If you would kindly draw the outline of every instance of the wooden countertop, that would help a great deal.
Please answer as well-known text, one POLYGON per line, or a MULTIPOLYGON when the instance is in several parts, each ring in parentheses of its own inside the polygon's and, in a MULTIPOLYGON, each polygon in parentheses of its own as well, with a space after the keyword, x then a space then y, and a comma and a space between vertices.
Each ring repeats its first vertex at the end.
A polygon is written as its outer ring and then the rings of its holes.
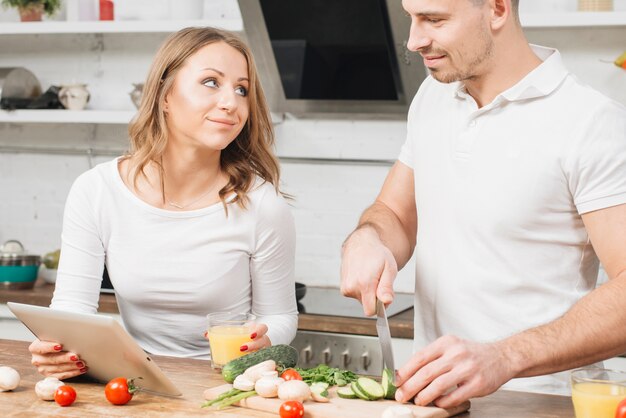
MULTIPOLYGON (((155 362, 183 393, 181 398, 170 398, 142 393, 137 394, 129 404, 124 406, 112 406, 104 397, 104 386, 81 379, 75 379, 70 383, 76 390, 78 395, 75 403, 69 407, 61 408, 56 403, 41 401, 35 395, 34 384, 42 378, 30 363, 30 355, 27 349, 29 343, 18 341, 0 340, 0 364, 15 368, 21 375, 21 385, 14 391, 0 393, 0 408, 3 417, 107 417, 202 417, 206 416, 276 418, 273 414, 234 407, 220 411, 199 408, 203 401, 202 394, 206 388, 217 386, 224 383, 219 374, 211 369, 207 361, 154 356, 155 362)), ((469 412, 457 416, 463 418, 573 418, 573 408, 569 397, 513 392, 501 390, 487 397, 472 400, 472 406, 469 412)))
MULTIPOLYGON (((299 314, 299 330, 330 332, 376 336, 375 319, 353 318, 322 315, 299 314)), ((9 301, 44 306, 49 306, 55 285, 47 284, 41 279, 36 282, 34 289, 20 290, 12 290, 0 289, 0 303, 5 303, 9 301)), ((392 337, 413 339, 413 308, 389 318, 390 329, 392 337)), ((116 299, 113 294, 100 294, 98 312, 103 313, 118 313, 116 299)))

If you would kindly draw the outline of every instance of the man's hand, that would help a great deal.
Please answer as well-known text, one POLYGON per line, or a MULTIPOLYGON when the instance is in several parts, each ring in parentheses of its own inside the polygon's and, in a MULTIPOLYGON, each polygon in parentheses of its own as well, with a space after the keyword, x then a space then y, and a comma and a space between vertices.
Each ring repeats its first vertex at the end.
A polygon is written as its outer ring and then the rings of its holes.
POLYGON ((345 296, 355 298, 362 303, 365 315, 370 316, 376 314, 376 302, 377 298, 387 305, 391 303, 394 296, 393 283, 398 271, 396 261, 392 253, 381 241, 375 230, 368 225, 355 230, 346 241, 342 250, 341 279, 341 293, 345 296))
POLYGON ((456 406, 471 398, 485 396, 495 391, 502 385, 515 376, 501 343, 484 344, 466 341, 454 336, 444 336, 413 355, 409 362, 397 372, 397 385, 396 400, 400 402, 408 402, 415 396, 414 402, 418 405, 424 406, 433 402, 437 407, 448 408, 456 406))

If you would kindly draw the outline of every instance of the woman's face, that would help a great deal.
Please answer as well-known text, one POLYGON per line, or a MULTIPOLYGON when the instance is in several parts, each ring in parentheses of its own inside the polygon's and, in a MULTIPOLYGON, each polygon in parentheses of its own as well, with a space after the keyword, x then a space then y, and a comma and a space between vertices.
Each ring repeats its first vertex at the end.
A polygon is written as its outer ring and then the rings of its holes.
POLYGON ((177 73, 171 90, 166 96, 164 108, 170 140, 174 142, 217 151, 225 148, 234 140, 244 127, 249 114, 248 91, 249 86, 247 61, 244 55, 224 42, 217 42, 203 47, 189 57, 177 73))

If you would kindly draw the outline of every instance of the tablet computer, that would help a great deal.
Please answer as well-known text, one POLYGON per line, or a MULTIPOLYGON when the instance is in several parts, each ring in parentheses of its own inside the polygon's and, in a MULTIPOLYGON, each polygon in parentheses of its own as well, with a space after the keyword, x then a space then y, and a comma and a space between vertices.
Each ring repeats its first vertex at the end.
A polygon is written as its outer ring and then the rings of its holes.
POLYGON ((57 310, 51 308, 8 302, 8 307, 23 324, 40 340, 57 342, 63 345, 64 350, 76 353, 85 361, 89 369, 87 375, 98 381, 105 383, 116 377, 139 378, 134 383, 143 390, 161 395, 178 396, 183 395, 160 369, 150 357, 132 338, 114 318, 102 315, 79 313, 57 310))

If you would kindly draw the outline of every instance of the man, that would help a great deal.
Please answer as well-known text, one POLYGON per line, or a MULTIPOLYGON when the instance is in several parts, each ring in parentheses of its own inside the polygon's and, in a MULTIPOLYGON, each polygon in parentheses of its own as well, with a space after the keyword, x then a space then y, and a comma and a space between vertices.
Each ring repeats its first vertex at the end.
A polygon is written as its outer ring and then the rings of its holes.
POLYGON ((626 109, 581 83, 564 68, 557 50, 528 45, 519 22, 517 0, 403 0, 403 6, 412 19, 408 48, 421 54, 432 75, 424 81, 409 110, 407 140, 375 203, 364 212, 356 230, 347 238, 342 251, 342 294, 361 300, 366 314, 374 315, 376 298, 389 305, 393 299, 393 281, 398 271, 416 251, 415 351, 410 361, 398 370, 398 400, 449 407, 473 397, 488 395, 507 382, 509 388, 567 394, 567 373, 551 374, 600 361, 626 351, 626 109), (594 290, 600 260, 611 280, 594 290))

